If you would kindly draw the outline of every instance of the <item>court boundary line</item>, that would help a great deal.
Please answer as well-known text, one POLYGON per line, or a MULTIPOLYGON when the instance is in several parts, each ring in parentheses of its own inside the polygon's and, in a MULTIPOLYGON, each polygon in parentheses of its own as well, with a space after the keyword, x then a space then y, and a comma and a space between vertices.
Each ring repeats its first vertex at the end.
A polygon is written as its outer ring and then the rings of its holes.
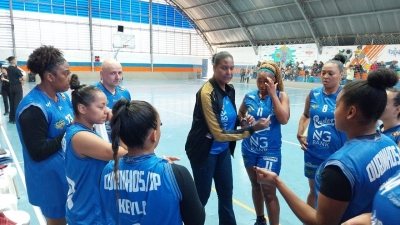
MULTIPOLYGON (((5 132, 4 127, 5 126, 1 125, 1 130, 5 139, 7 146, 8 144, 8 149, 9 149, 18 172, 25 190, 27 190, 26 187, 25 176, 19 163, 16 156, 8 137, 7 133, 5 132)), ((40 208, 36 206, 30 204, 28 199, 27 197, 27 201, 33 208, 37 218, 40 225, 46 225, 46 223, 44 218, 42 215, 40 208)))

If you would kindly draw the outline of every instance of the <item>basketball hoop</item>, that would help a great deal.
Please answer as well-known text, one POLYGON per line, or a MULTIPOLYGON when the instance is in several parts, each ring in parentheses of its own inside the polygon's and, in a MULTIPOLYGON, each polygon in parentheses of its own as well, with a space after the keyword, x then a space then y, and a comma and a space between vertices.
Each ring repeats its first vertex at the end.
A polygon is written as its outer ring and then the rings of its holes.
POLYGON ((117 56, 120 50, 123 49, 135 49, 135 36, 133 35, 129 35, 121 33, 118 33, 113 35, 113 47, 115 50, 114 60, 115 59, 117 59, 117 56))

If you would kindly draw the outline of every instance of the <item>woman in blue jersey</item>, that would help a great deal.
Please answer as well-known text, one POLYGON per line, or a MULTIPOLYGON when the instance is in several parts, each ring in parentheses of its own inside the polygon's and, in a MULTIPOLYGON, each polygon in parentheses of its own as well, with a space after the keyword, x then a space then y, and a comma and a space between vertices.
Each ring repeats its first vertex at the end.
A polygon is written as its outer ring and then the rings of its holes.
POLYGON ((321 72, 323 87, 316 88, 312 89, 306 99, 303 114, 300 119, 298 128, 297 137, 301 145, 301 149, 304 150, 304 163, 305 176, 308 178, 310 190, 307 199, 307 203, 314 208, 316 202, 314 185, 315 173, 319 165, 332 154, 342 147, 346 140, 346 136, 343 132, 337 131, 335 124, 334 115, 335 106, 337 97, 341 90, 340 81, 344 73, 343 63, 346 61, 344 55, 337 55, 332 59, 325 63, 321 72), (306 137, 303 133, 307 133, 306 137))
POLYGON ((376 124, 385 109, 387 99, 386 88, 394 86, 398 80, 397 75, 382 73, 379 69, 370 73, 367 80, 353 82, 346 85, 337 97, 335 115, 335 124, 338 130, 345 132, 348 138, 344 146, 325 160, 317 169, 315 181, 317 196, 317 205, 316 209, 309 206, 294 194, 275 173, 256 167, 258 181, 276 186, 296 216, 305 224, 312 224, 335 225, 361 214, 371 212, 374 197, 380 186, 389 180, 400 168, 400 151, 396 144, 389 138, 376 131, 376 124))
MULTIPOLYGON (((387 89, 387 94, 388 98, 386 108, 380 119, 383 123, 379 128, 381 132, 391 138, 396 144, 400 146, 400 89, 396 88, 389 88, 391 89, 387 89)), ((383 71, 383 68, 381 71, 385 73, 387 74, 392 73, 396 73, 396 72, 390 69, 386 69, 383 71)))
MULTIPOLYGON (((73 109, 75 117, 72 123, 68 126, 62 143, 65 154, 65 168, 68 185, 69 187, 66 205, 66 219, 68 224, 73 225, 82 224, 80 225, 91 224, 96 225, 115 224, 106 212, 105 208, 100 198, 99 189, 99 184, 101 173, 105 166, 113 157, 113 152, 111 143, 101 138, 93 129, 94 124, 101 124, 105 122, 110 114, 107 105, 107 99, 105 95, 101 90, 94 86, 80 85, 77 75, 73 74, 70 82, 72 91, 71 96, 73 109)), ((128 152, 119 146, 117 156, 121 157, 128 152)))
POLYGON ((365 213, 349 220, 341 225, 396 225, 400 224, 399 216, 400 212, 400 169, 395 175, 390 178, 387 182, 380 187, 374 199, 372 211, 371 213, 365 213))
POLYGON ((251 126, 249 125, 238 130, 236 129, 240 124, 240 120, 246 120, 246 124, 254 122, 254 118, 248 114, 244 119, 237 115, 235 100, 235 90, 232 84, 229 84, 233 76, 234 66, 233 56, 227 52, 223 51, 214 55, 212 60, 214 74, 199 90, 196 94, 196 102, 193 113, 193 122, 186 141, 185 147, 186 153, 190 161, 197 191, 201 202, 205 207, 211 194, 212 183, 213 179, 218 197, 218 208, 219 224, 226 224, 235 225, 236 221, 233 209, 232 197, 233 195, 233 182, 231 156, 234 152, 237 141, 248 137, 256 131, 264 129, 269 125, 270 119, 262 118, 251 126))
POLYGON ((29 202, 33 205, 40 208, 49 225, 55 225, 66 224, 65 219, 65 204, 67 196, 68 186, 65 176, 64 163, 64 153, 61 148, 61 141, 67 125, 73 120, 73 113, 71 103, 68 95, 64 92, 69 89, 70 73, 70 68, 61 51, 51 46, 43 46, 34 50, 27 62, 27 66, 30 71, 35 74, 39 74, 41 82, 30 91, 23 99, 19 105, 16 114, 17 128, 23 150, 26 184, 29 202))
POLYGON ((268 128, 257 132, 242 141, 242 153, 245 167, 251 182, 252 188, 252 196, 257 218, 255 225, 265 225, 266 221, 264 214, 264 201, 266 206, 270 225, 279 225, 279 213, 280 209, 279 202, 276 195, 276 187, 268 185, 260 185, 257 181, 256 173, 252 167, 257 166, 261 168, 265 168, 279 174, 281 167, 281 145, 282 143, 281 124, 286 124, 290 117, 289 99, 287 95, 283 90, 283 84, 281 76, 281 71, 278 65, 272 62, 265 61, 260 66, 256 79, 258 90, 250 92, 246 95, 239 109, 239 116, 244 117, 248 114, 254 117, 255 120, 270 117, 271 122, 268 128))
POLYGON ((111 121, 112 133, 111 133, 114 158, 105 168, 101 176, 100 191, 103 201, 116 224, 139 224, 143 225, 164 224, 174 225, 191 224, 204 224, 205 216, 204 208, 196 194, 196 189, 192 177, 185 167, 170 163, 166 160, 158 157, 154 153, 161 136, 160 126, 162 125, 159 115, 155 108, 145 101, 130 101, 124 98, 116 102, 113 108, 113 116, 111 121), (120 159, 117 154, 118 144, 121 140, 128 147, 128 154, 120 159))

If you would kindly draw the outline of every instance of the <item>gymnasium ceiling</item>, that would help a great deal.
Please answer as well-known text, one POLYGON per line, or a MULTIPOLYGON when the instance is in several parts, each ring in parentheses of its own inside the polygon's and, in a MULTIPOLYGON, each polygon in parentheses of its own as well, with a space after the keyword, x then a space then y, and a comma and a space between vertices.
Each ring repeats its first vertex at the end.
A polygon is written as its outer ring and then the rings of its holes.
POLYGON ((319 46, 374 44, 400 44, 400 0, 167 0, 190 18, 198 32, 208 44, 214 47, 229 47, 252 46, 283 44, 318 43, 319 46))

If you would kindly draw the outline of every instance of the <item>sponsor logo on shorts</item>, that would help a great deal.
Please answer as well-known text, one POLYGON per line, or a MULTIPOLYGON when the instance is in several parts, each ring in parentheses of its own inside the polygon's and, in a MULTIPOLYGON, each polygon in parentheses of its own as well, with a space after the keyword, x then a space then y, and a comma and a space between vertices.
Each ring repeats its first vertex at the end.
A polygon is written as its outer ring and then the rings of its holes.
POLYGON ((312 170, 305 170, 306 174, 310 175, 314 175, 314 171, 312 170))
POLYGON ((318 168, 319 165, 314 165, 310 162, 306 162, 305 165, 306 167, 313 168, 318 168))
POLYGON ((247 164, 249 160, 247 158, 243 157, 243 160, 244 164, 247 164))
POLYGON ((278 162, 278 158, 276 157, 272 157, 264 156, 263 159, 269 161, 274 162, 278 162))

